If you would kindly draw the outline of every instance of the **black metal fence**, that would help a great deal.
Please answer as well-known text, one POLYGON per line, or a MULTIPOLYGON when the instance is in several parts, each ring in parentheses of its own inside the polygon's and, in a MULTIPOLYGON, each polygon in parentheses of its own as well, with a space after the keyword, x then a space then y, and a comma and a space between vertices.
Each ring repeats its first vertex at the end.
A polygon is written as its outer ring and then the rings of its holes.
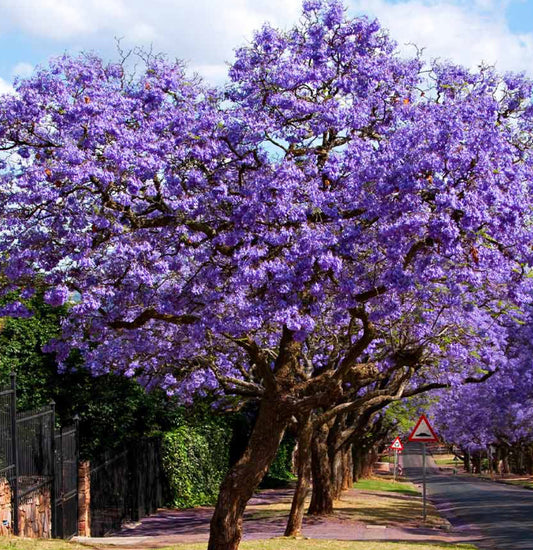
POLYGON ((54 524, 54 536, 60 538, 69 538, 77 534, 78 524, 78 473, 79 451, 79 427, 77 419, 71 426, 56 431, 54 440, 55 448, 54 489, 53 496, 54 524))
MULTIPOLYGON (((55 404, 37 410, 17 412, 16 378, 13 373, 10 386, 0 388, 0 482, 7 482, 11 495, 11 533, 35 537, 70 538, 78 533, 79 424, 76 419, 72 425, 56 430, 55 404)), ((90 472, 90 513, 91 535, 100 536, 119 528, 125 521, 135 521, 153 512, 163 505, 163 479, 159 438, 152 438, 136 442, 126 450, 113 454, 107 453, 99 460, 92 461, 90 472)))
POLYGON ((77 479, 79 446, 78 441, 78 425, 77 421, 70 427, 56 430, 55 407, 53 403, 46 407, 37 410, 21 412, 16 412, 16 377, 12 374, 10 387, 0 388, 0 478, 6 479, 11 490, 12 532, 16 535, 20 534, 69 538, 77 533, 77 479))
POLYGON ((152 513, 163 505, 163 479, 160 455, 160 440, 155 438, 140 441, 125 451, 111 455, 107 454, 98 462, 93 461, 90 474, 91 498, 91 536, 102 536, 111 531, 119 528, 125 521, 136 521, 143 517, 152 513))

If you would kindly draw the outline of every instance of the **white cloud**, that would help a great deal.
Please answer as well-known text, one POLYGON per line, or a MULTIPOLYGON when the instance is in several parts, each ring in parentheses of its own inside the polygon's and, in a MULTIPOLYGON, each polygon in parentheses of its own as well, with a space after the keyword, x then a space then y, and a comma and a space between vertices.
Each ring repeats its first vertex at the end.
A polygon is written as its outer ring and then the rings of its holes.
MULTIPOLYGON (((93 50, 110 57, 116 55, 114 37, 124 37, 122 47, 142 46, 183 59, 210 80, 220 82, 228 70, 225 63, 233 58, 233 49, 250 39, 252 32, 268 20, 277 26, 288 27, 298 19, 302 0, 150 0, 17 0, 0 0, 0 31, 13 29, 57 43, 57 52, 80 49, 93 50)), ((384 0, 346 0, 351 15, 365 13, 377 17, 400 45, 410 42, 426 48, 429 56, 447 58, 469 66, 477 66, 481 60, 496 64, 502 70, 527 70, 533 75, 533 34, 512 34, 503 15, 509 0, 403 0, 392 4, 384 0)))
POLYGON ((102 28, 109 28, 119 21, 127 16, 126 4, 121 0, 2 0, 0 7, 0 12, 6 28, 10 23, 33 35, 49 38, 58 39, 72 38, 81 34, 86 34, 95 32, 102 28))
POLYGON ((30 64, 25 62, 20 62, 15 65, 12 70, 12 74, 15 76, 24 77, 28 77, 32 74, 34 69, 33 65, 30 64))
POLYGON ((14 89, 11 84, 4 80, 4 79, 0 78, 0 96, 4 94, 11 94, 15 93, 14 89))
POLYGON ((495 65, 500 70, 526 71, 533 76, 533 34, 514 34, 509 28, 505 18, 505 9, 507 4, 506 0, 478 0, 471 2, 408 0, 391 5, 383 0, 354 0, 351 5, 358 11, 376 16, 404 50, 409 49, 404 45, 411 42, 426 49, 425 54, 431 58, 449 59, 472 68, 476 67, 482 62, 495 65))
POLYGON ((301 0, 153 0, 149 3, 145 0, 0 0, 0 32, 17 29, 34 37, 57 42, 59 53, 66 49, 71 51, 77 49, 94 50, 107 55, 115 54, 115 37, 123 38, 122 45, 124 49, 135 46, 152 47, 155 52, 163 52, 187 61, 194 67, 207 69, 205 77, 213 75, 219 80, 222 72, 227 73, 225 62, 233 59, 233 50, 251 37, 253 30, 259 28, 266 19, 274 24, 284 26, 296 21, 300 10, 301 0))

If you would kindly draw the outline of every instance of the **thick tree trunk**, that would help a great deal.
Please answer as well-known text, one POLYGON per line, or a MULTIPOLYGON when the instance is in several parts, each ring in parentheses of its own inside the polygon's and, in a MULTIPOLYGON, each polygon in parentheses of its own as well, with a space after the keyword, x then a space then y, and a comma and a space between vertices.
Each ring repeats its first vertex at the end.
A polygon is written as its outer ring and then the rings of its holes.
POLYGON ((327 440, 329 460, 331 467, 331 481, 333 489, 333 499, 337 500, 342 496, 342 491, 351 486, 353 481, 351 453, 351 445, 343 440, 343 433, 346 428, 347 420, 346 415, 338 415, 335 420, 329 431, 327 440))
POLYGON ((469 451, 467 449, 464 453, 464 468, 466 472, 471 473, 471 456, 469 451))
POLYGON ((351 446, 347 446, 336 452, 330 452, 330 462, 332 465, 332 478, 333 494, 334 500, 338 500, 341 496, 342 492, 352 487, 353 483, 353 464, 351 454, 351 446))
POLYGON ((311 515, 328 515, 333 513, 333 504, 334 498, 333 491, 330 458, 328 453, 327 438, 329 430, 329 426, 323 426, 315 433, 315 437, 312 444, 312 458, 311 462, 312 468, 313 488, 311 501, 308 513, 311 515))
POLYGON ((352 446, 353 460, 353 477, 354 481, 358 481, 362 476, 363 470, 364 470, 365 458, 368 452, 367 448, 364 444, 359 442, 352 446))
POLYGON ((373 471, 374 466, 378 459, 378 454, 375 448, 376 447, 372 447, 367 449, 365 455, 364 453, 360 478, 368 478, 372 477, 373 471))
POLYGON ((211 522, 208 550, 237 550, 242 536, 242 517, 247 503, 268 469, 275 456, 284 432, 287 421, 283 415, 278 402, 265 398, 261 404, 258 417, 250 438, 248 446, 243 456, 229 471, 221 486, 217 504, 211 522))
POLYGON ((311 419, 309 418, 301 424, 298 438, 296 460, 296 466, 298 479, 293 497, 292 504, 284 536, 301 536, 303 518, 305 507, 305 500, 309 491, 311 474, 311 448, 313 432, 311 419))
POLYGON ((342 491, 347 490, 353 487, 354 482, 353 471, 353 460, 352 447, 350 444, 344 452, 343 467, 343 476, 342 491))
POLYGON ((343 489, 344 477, 344 454, 342 450, 334 451, 330 450, 330 459, 332 480, 331 480, 333 491, 333 499, 337 501, 340 497, 343 489))

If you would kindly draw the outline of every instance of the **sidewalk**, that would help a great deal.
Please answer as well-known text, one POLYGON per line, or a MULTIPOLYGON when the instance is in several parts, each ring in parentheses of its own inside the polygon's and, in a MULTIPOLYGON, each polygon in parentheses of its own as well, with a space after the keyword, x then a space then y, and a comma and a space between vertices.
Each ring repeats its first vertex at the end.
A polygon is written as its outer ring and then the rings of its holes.
MULTIPOLYGON (((413 508, 413 503, 419 498, 405 495, 362 491, 352 489, 344 493, 339 505, 339 511, 332 516, 325 518, 305 517, 303 532, 305 537, 319 539, 350 540, 377 540, 457 543, 462 542, 472 542, 472 538, 459 532, 447 532, 441 528, 419 526, 419 522, 405 519, 405 511, 413 508), (386 521, 380 524, 361 521, 364 516, 365 506, 382 507, 386 512, 386 521)), ((158 548, 175 544, 208 541, 209 523, 213 509, 206 507, 193 509, 183 510, 160 509, 156 514, 144 519, 134 526, 120 530, 110 536, 99 538, 76 537, 76 541, 105 548, 117 547, 121 549, 158 548)), ((244 540, 265 539, 282 536, 286 523, 287 511, 292 495, 292 490, 266 490, 253 497, 246 510, 244 521, 244 540)))

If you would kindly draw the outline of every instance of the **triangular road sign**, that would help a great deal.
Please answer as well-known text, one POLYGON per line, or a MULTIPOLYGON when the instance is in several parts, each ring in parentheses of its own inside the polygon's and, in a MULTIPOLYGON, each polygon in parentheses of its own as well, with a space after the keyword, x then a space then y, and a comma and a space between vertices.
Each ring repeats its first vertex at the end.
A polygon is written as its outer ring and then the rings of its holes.
POLYGON ((437 442, 438 439, 426 416, 422 414, 419 419, 415 427, 409 436, 408 440, 415 442, 437 442))
POLYGON ((400 439, 400 437, 396 437, 390 446, 390 448, 398 451, 402 451, 404 448, 404 447, 400 439))

